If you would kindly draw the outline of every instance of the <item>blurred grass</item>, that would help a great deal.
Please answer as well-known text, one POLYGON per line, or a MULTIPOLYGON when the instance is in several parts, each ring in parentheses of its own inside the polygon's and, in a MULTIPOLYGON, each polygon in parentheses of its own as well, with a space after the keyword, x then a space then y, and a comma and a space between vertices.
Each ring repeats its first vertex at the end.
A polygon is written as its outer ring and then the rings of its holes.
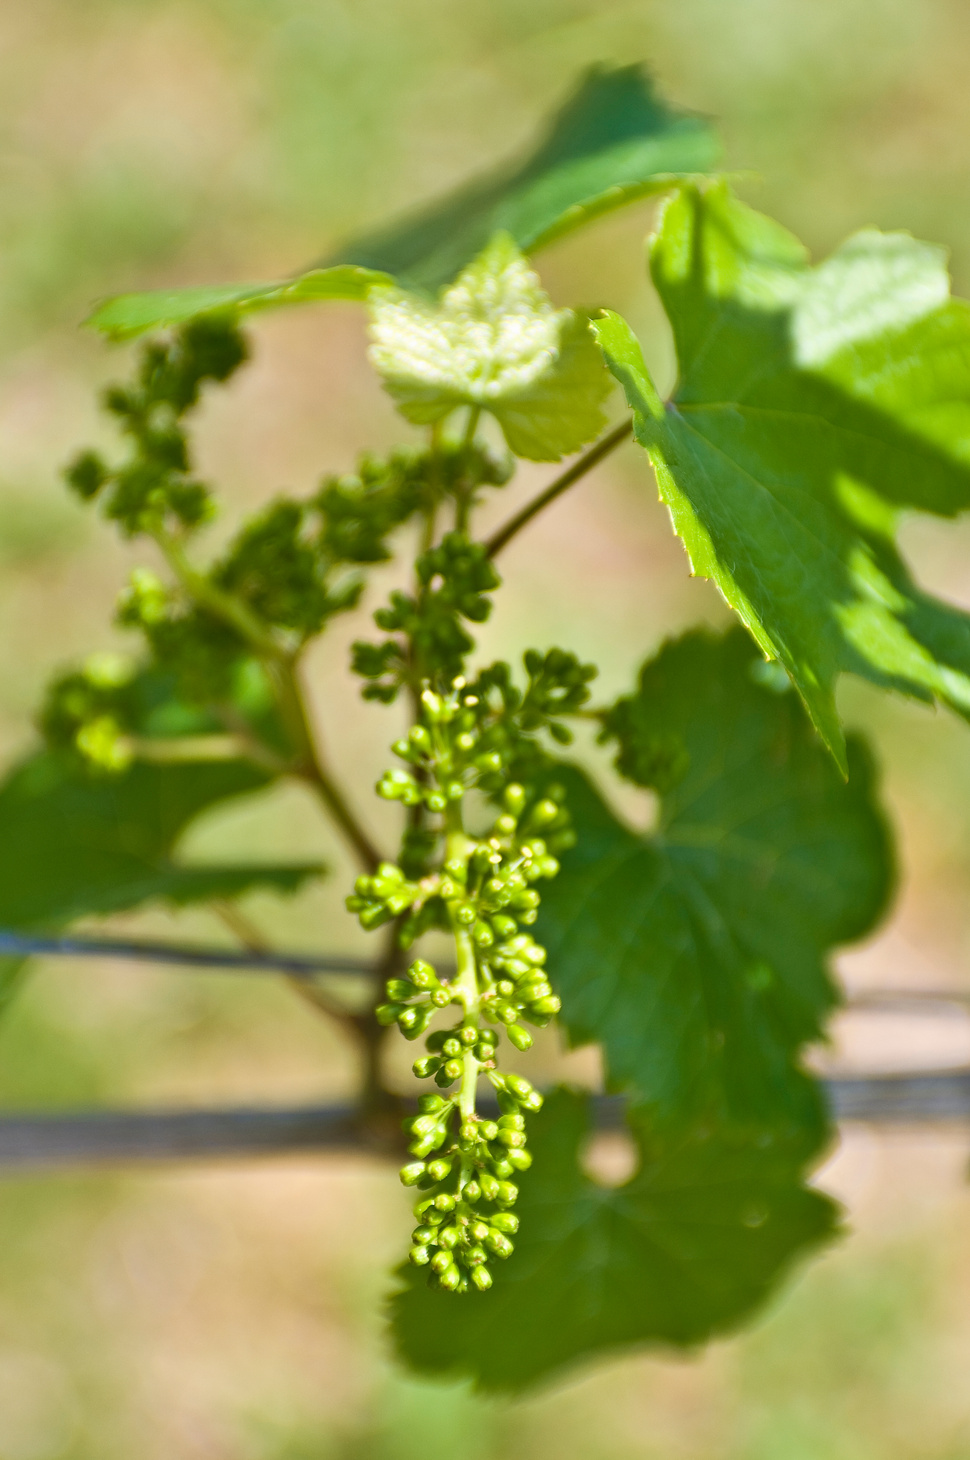
MULTIPOLYGON (((341 237, 426 198, 519 144, 587 63, 649 59, 671 98, 719 117, 731 166, 762 174, 743 189, 822 252, 862 224, 907 228, 951 247, 957 287, 970 292, 970 10, 958 0, 493 0, 109 0, 4 2, 0 16, 0 746, 9 757, 28 745, 36 693, 54 668, 115 642, 110 606, 135 554, 66 499, 57 472, 78 444, 104 439, 93 391, 126 363, 76 327, 96 297, 126 288, 275 275, 325 254, 341 237)), ((0 1460, 408 1460, 443 1454, 485 1460, 966 1460, 970 1455, 967 1204, 964 1136, 852 1134, 827 1177, 844 1193, 856 1235, 796 1281, 755 1331, 690 1363, 630 1357, 511 1407, 403 1378, 387 1365, 377 1318, 387 1267, 402 1249, 406 1203, 390 1172, 361 1161, 294 1161, 173 1173, 23 1178, 0 1185, 0 1460)), ((335 1036, 279 984, 126 967, 40 964, 0 1027, 0 1097, 7 1106, 323 1098, 353 1086, 352 1057, 335 1036)), ((482 640, 486 654, 557 641, 603 661, 603 690, 618 689, 663 634, 724 613, 708 586, 689 581, 643 463, 632 451, 562 501, 503 561, 508 586, 482 640)), ((225 487, 227 521, 280 488, 307 490, 319 474, 403 434, 365 369, 359 314, 341 306, 261 323, 255 364, 204 414, 202 467, 225 487)), ((852 963, 859 977, 964 981, 970 934, 970 738, 958 722, 847 684, 845 710, 876 736, 903 842, 904 887, 894 939, 852 963)), ((188 855, 234 850, 321 856, 336 868, 331 881, 293 903, 253 897, 248 910, 283 943, 346 948, 368 946, 341 909, 347 862, 306 798, 293 791, 225 811, 191 835, 188 855)), ((542 272, 557 299, 615 303, 647 333, 654 367, 670 375, 670 350, 642 271, 643 207, 550 250, 542 272)), ((356 624, 343 627, 313 657, 313 690, 328 744, 376 831, 393 824, 369 794, 397 725, 397 711, 359 708, 344 665, 356 624)), ((908 545, 925 579, 970 604, 967 528, 913 522, 908 545)), ((209 914, 154 911, 124 921, 132 931, 222 937, 209 914)), ((546 476, 534 470, 487 509, 496 522, 546 476)), ((373 606, 394 576, 383 571, 367 598, 373 606)))

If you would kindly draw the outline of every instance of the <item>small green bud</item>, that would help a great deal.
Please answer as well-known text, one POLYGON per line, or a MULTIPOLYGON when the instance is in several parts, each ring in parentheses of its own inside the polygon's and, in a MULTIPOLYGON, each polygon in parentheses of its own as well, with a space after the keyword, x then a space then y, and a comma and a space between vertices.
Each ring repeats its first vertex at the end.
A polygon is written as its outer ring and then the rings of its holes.
POLYGON ((550 879, 556 876, 560 869, 560 865, 557 859, 550 854, 539 859, 538 864, 541 876, 545 878, 550 879))
POLYGON ((510 1150, 514 1148, 520 1148, 526 1146, 526 1137, 524 1131, 512 1130, 500 1130, 498 1134, 498 1141, 504 1146, 510 1150))
POLYGON ((411 1247, 408 1255, 411 1263, 417 1266, 424 1266, 428 1264, 431 1258, 427 1245, 423 1244, 419 1244, 411 1247))
POLYGON ((470 1268, 479 1267, 487 1262, 487 1254, 483 1247, 476 1245, 469 1248, 462 1254, 465 1265, 470 1268))
POLYGON ((431 1242, 435 1239, 436 1229, 430 1226, 418 1226, 412 1233, 411 1239, 414 1244, 419 1245, 431 1242))
POLYGON ((556 994, 549 994, 533 1001, 532 1006, 535 1012, 541 1015, 553 1015, 559 1012, 561 1008, 561 1000, 556 994))
POLYGON ((460 1228, 456 1225, 450 1225, 442 1227, 439 1231, 438 1238, 439 1244, 446 1250, 453 1250, 459 1243, 461 1236, 460 1228))
POLYGON ((533 808, 529 819, 532 825, 537 827, 548 825, 559 816, 559 808, 555 801, 547 798, 538 802, 533 808))
POLYGON ((499 1126, 494 1122, 490 1120, 486 1120, 479 1123, 479 1131, 482 1140, 489 1141, 494 1141, 498 1135, 499 1126))
POLYGON ((519 1113, 506 1114, 501 1116, 498 1122, 499 1130, 504 1129, 520 1131, 524 1131, 526 1127, 526 1123, 524 1117, 519 1113))
POLYGON ((445 786, 444 790, 448 801, 453 802, 459 801, 464 797, 465 791, 465 787, 458 781, 451 781, 445 786))
POLYGON ((513 1073, 505 1076, 505 1086, 517 1099, 522 1100, 532 1093, 534 1088, 528 1080, 523 1077, 513 1073))
POLYGON ((543 1097, 538 1091, 533 1090, 531 1094, 521 1099, 520 1103, 522 1108, 531 1112, 536 1112, 540 1110, 544 1102, 543 1097))
POLYGON ((458 1076, 448 1073, 447 1065, 437 1070, 434 1076, 435 1082, 440 1088, 444 1089, 451 1085, 458 1076))
POLYGON ((486 774, 499 772, 502 768, 502 758, 500 754, 496 752, 485 752, 475 758, 475 765, 482 773, 486 774))
POLYGON ((479 1183, 473 1179, 467 1182, 462 1191, 463 1198, 469 1203, 474 1204, 480 1199, 482 1193, 479 1183))
POLYGON ((533 1157, 530 1151, 523 1149, 517 1149, 515 1150, 509 1150, 507 1159, 515 1171, 525 1171, 532 1165, 533 1157))
POLYGON ((451 1001, 451 993, 449 989, 445 987, 438 987, 431 992, 430 997, 432 1005, 437 1008, 445 1008, 451 1001))
POLYGON ((402 1167, 399 1174, 401 1182, 406 1186, 414 1186, 425 1174, 427 1168, 424 1161, 415 1161, 402 1167))
POLYGON ((501 1003, 496 1008, 496 1015, 506 1026, 511 1027, 516 1021, 518 1017, 518 1010, 515 1005, 508 1003, 501 1003))
POLYGON ((427 1028, 435 1011, 431 1004, 412 1011, 417 1017, 413 1019, 405 1019, 402 1014, 399 1025, 406 1038, 412 1041, 420 1037, 427 1028))
POLYGON ((390 920, 393 915, 386 907, 380 904, 372 904, 358 912, 359 921, 365 930, 372 931, 390 920))
POLYGON ((514 782, 506 787, 503 793, 503 802, 508 811, 516 816, 520 814, 525 805, 526 793, 522 785, 514 782))
POLYGON ((447 803, 446 797, 439 790, 433 789, 425 793, 425 803, 429 811, 436 813, 441 813, 446 809, 447 803))
POLYGON ((490 1220, 491 1227, 501 1233, 507 1235, 515 1235, 519 1228, 519 1218, 514 1213, 496 1213, 490 1220))
POLYGON ((430 734, 423 725, 417 724, 410 728, 408 735, 408 739, 411 745, 417 749, 425 753, 430 752, 432 745, 430 734))
POLYGON ((493 1201, 497 1198, 499 1191, 499 1181, 491 1173, 483 1172, 479 1178, 479 1183, 483 1194, 486 1200, 493 1201))
POLYGON ((454 1081, 461 1077, 463 1070, 462 1062, 458 1059, 450 1059, 443 1068, 442 1073, 446 1075, 449 1081, 454 1081))
POLYGON ((496 936, 503 940, 513 937, 517 930, 517 924, 514 918, 503 914, 497 914, 491 917, 491 924, 496 936))
POLYGON ((489 1223, 478 1219, 469 1225, 468 1231, 470 1238, 476 1242, 482 1242, 489 1231, 489 1223))
POLYGON ((428 1113, 417 1116, 405 1123, 413 1136, 425 1136, 434 1132, 439 1123, 433 1114, 428 1113))
POLYGON ((441 1193, 434 1198, 434 1206, 438 1211, 448 1213, 454 1210, 456 1203, 455 1197, 449 1193, 441 1193))
POLYGON ((518 1024, 512 1024, 507 1027, 507 1033, 512 1044, 521 1052, 527 1051, 533 1045, 533 1039, 530 1033, 522 1026, 518 1024))
POLYGON ((418 1109, 423 1114, 439 1114, 448 1106, 449 1102, 445 1101, 442 1097, 432 1093, 421 1095, 418 1099, 418 1109))
POLYGON ((434 1056, 425 1056, 416 1060, 412 1066, 412 1070, 415 1076, 419 1078, 427 1078, 433 1074, 440 1068, 441 1060, 434 1056))
POLYGON ((426 1158, 441 1143, 436 1138, 436 1132, 433 1131, 425 1135, 417 1137, 410 1143, 408 1148, 411 1154, 422 1159, 426 1158))
POLYGON ((493 1280, 490 1271, 484 1266, 476 1266, 472 1272, 471 1276, 471 1280, 480 1291, 487 1291, 492 1285, 493 1280))
POLYGON ((515 1168, 504 1153, 500 1156, 496 1156, 492 1158, 492 1170, 494 1175, 501 1180, 505 1180, 513 1175, 515 1168))
POLYGON ((464 1046, 469 1047, 478 1042, 479 1036, 479 1031, 475 1026, 462 1026, 459 1036, 460 1041, 464 1046))
POLYGON ((472 1120, 467 1120, 462 1123, 459 1130, 459 1136, 462 1141, 470 1144, 479 1142, 479 1122, 472 1120))
POLYGON ((453 1058, 459 1056, 462 1052, 462 1045, 459 1039, 453 1035, 449 1035, 445 1040, 442 1046, 442 1052, 447 1056, 453 1058))
POLYGON ((436 1252, 431 1259, 431 1269, 439 1275, 452 1266, 453 1261, 449 1251, 443 1249, 436 1252))
POLYGON ((518 1188, 515 1184, 508 1180, 500 1180, 497 1199, 502 1205, 510 1206, 514 1204, 518 1197, 518 1188))
POLYGON ((464 903, 458 905, 454 912, 455 918, 459 925, 465 927, 471 927, 477 920, 477 912, 474 903, 464 903))
POLYGON ((479 920, 474 924, 472 935, 475 942, 478 947, 482 948, 491 947, 494 941, 494 936, 492 930, 485 921, 479 920))
POLYGON ((404 1010, 405 1006, 396 1003, 378 1005, 374 1013, 378 1023, 384 1027, 388 1027, 397 1021, 398 1017, 404 1010))
POLYGON ((431 964, 421 959, 415 959, 408 969, 408 976, 412 984, 418 989, 429 990, 436 988, 439 982, 436 972, 431 964))
POLYGON ((526 908, 518 914, 520 922, 528 926, 530 926, 536 922, 538 918, 538 911, 537 905, 526 908))
POLYGON ((439 1282, 441 1287, 448 1291, 454 1291, 461 1288, 462 1278, 458 1268, 453 1263, 449 1267, 439 1273, 439 1282))
POLYGON ((385 988, 388 1001, 399 1001, 411 998, 417 991, 416 987, 409 980, 397 978, 392 978, 387 981, 385 988))
POLYGON ((497 817, 494 828, 497 835, 510 835, 515 832, 517 824, 516 818, 508 814, 504 814, 497 817))
POLYGON ((500 1257, 507 1258, 511 1255, 514 1248, 513 1244, 508 1237, 493 1228, 489 1232, 484 1241, 490 1250, 500 1257))

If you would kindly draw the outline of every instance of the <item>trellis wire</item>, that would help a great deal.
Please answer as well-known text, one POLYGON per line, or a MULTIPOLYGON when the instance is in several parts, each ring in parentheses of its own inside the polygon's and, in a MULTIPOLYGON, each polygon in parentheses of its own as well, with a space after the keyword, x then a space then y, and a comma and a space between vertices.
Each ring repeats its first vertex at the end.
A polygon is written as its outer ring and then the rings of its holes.
MULTIPOLYGON (((383 1157, 399 1155, 393 1137, 368 1130, 350 1104, 284 1107, 122 1111, 105 1110, 63 1114, 25 1114, 0 1118, 0 1173, 8 1175, 62 1167, 281 1156, 329 1151, 351 1151, 383 1157)), ((970 1069, 897 1075, 831 1078, 823 1082, 835 1115, 842 1121, 902 1125, 936 1122, 970 1122, 970 1069)), ((592 1101, 598 1129, 616 1129, 622 1126, 623 1101, 615 1097, 599 1096, 592 1101)))
MULTIPOLYGON (((396 1153, 394 1136, 368 1128, 351 1105, 313 1105, 293 1107, 84 1111, 61 1114, 33 1112, 0 1117, 0 1174, 65 1167, 275 1155, 342 1150, 386 1156, 396 1153)), ((28 934, 0 929, 0 955, 117 958, 233 972, 283 972, 293 977, 310 979, 321 974, 373 974, 374 964, 352 956, 221 949, 173 943, 93 937, 28 934)), ((836 1119, 885 1124, 970 1121, 970 1069, 836 1077, 822 1081, 836 1119)), ((887 990, 865 990, 849 1001, 859 1007, 911 1007, 914 1002, 952 1007, 970 1002, 970 995, 959 990, 887 990)), ((593 1096, 594 1116, 599 1129, 622 1127, 623 1101, 613 1096, 593 1096)))

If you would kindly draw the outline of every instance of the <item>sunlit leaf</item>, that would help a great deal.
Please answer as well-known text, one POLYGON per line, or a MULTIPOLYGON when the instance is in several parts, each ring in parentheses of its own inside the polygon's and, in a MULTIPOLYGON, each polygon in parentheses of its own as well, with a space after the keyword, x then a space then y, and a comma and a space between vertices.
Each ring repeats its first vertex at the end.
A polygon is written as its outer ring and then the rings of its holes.
POLYGON ((569 310, 556 310, 511 237, 498 233, 434 306, 421 297, 396 288, 376 289, 371 293, 371 360, 405 418, 420 425, 438 421, 461 405, 488 410, 498 421, 513 452, 532 459, 556 460, 597 436, 605 421, 600 404, 612 385, 585 319, 569 310))
POLYGON ((100 304, 85 323, 118 340, 131 338, 150 330, 181 324, 201 315, 217 312, 238 317, 258 311, 302 303, 329 300, 363 301, 372 286, 391 282, 386 274, 350 265, 314 269, 293 278, 263 283, 203 286, 125 294, 112 297, 100 304))
POLYGON ((970 716, 970 615, 931 597, 915 584, 894 543, 897 517, 905 507, 949 517, 970 507, 970 306, 950 297, 942 252, 901 234, 860 233, 817 268, 810 268, 803 247, 779 225, 746 207, 720 184, 704 192, 688 187, 668 204, 651 254, 652 273, 673 328, 681 377, 670 403, 660 403, 631 330, 614 314, 595 326, 603 349, 633 408, 637 438, 650 452, 660 489, 696 573, 713 579, 767 654, 782 661, 844 770, 846 761, 834 694, 837 675, 846 670, 924 699, 937 698, 970 716))

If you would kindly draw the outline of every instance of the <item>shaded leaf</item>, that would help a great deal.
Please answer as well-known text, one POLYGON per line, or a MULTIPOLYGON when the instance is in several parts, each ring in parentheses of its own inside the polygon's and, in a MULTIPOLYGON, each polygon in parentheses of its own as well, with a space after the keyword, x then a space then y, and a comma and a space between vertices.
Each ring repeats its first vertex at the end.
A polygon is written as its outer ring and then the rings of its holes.
POLYGON ((428 425, 463 405, 488 410, 499 422, 515 454, 537 460, 556 460, 597 436, 606 420, 600 405, 612 384, 585 318, 565 309, 557 312, 511 237, 498 233, 435 305, 397 288, 375 289, 371 295, 371 360, 406 419, 428 425))
POLYGON ((522 1390, 580 1361, 639 1345, 688 1347, 736 1327, 763 1301, 794 1261, 833 1236, 837 1229, 836 1209, 826 1197, 801 1183, 805 1151, 779 1139, 754 1143, 729 1134, 690 1129, 662 1141, 641 1121, 631 1128, 642 1160, 638 1173, 623 1187, 606 1189, 587 1178, 577 1164, 590 1129, 587 1097, 559 1090, 535 1120, 534 1165, 520 1180, 520 1229, 512 1256, 497 1266, 492 1290, 457 1296, 428 1288, 423 1273, 409 1266, 400 1271, 404 1286, 392 1301, 393 1330, 399 1356, 418 1371, 470 1375, 485 1390, 522 1390))
POLYGON ((844 770, 847 761, 834 698, 835 679, 846 670, 924 699, 935 697, 970 715, 970 615, 930 597, 916 586, 894 543, 898 511, 908 507, 949 517, 970 507, 970 306, 950 298, 942 253, 905 235, 863 231, 813 270, 799 241, 717 185, 703 194, 689 187, 669 202, 650 254, 653 276, 674 330, 681 377, 670 403, 662 406, 648 377, 638 345, 625 323, 612 314, 595 326, 602 347, 634 410, 635 432, 654 462, 659 487, 697 574, 712 578, 767 654, 782 661, 844 770))
POLYGON ((667 187, 680 175, 709 171, 721 151, 714 128, 705 118, 672 109, 661 100, 641 66, 591 69, 554 119, 547 134, 530 155, 469 184, 397 224, 349 242, 329 262, 348 262, 388 272, 406 287, 432 292, 454 278, 480 251, 496 231, 506 231, 525 252, 532 252, 600 215, 667 187))
POLYGON ((0 926, 15 928, 55 927, 81 916, 121 911, 158 898, 178 904, 236 895, 256 885, 290 892, 321 869, 313 864, 181 866, 173 857, 174 845, 193 818, 222 801, 269 785, 269 777, 241 760, 153 764, 138 761, 120 775, 91 772, 73 752, 44 750, 14 769, 0 786, 0 926))
POLYGON ((261 310, 314 301, 339 300, 363 301, 372 286, 391 282, 386 274, 350 265, 316 268, 293 278, 263 283, 215 285, 122 294, 106 299, 84 322, 117 340, 133 338, 147 331, 182 324, 198 316, 218 312, 240 316, 261 310))
POLYGON ((548 948, 550 974, 563 1002, 562 1018, 574 1043, 602 1042, 611 1086, 627 1090, 665 1121, 696 1117, 702 1112, 747 1125, 817 1128, 824 1122, 816 1086, 797 1066, 803 1044, 819 1037, 836 996, 825 962, 831 949, 869 931, 886 904, 893 873, 887 832, 874 799, 872 768, 862 743, 849 742, 850 781, 846 784, 812 730, 795 694, 758 683, 766 667, 742 629, 721 638, 698 631, 668 645, 643 669, 636 694, 616 704, 605 724, 619 742, 620 772, 661 792, 658 830, 640 835, 618 820, 578 770, 566 778, 578 845, 563 855, 560 875, 543 891, 537 935, 548 948))

